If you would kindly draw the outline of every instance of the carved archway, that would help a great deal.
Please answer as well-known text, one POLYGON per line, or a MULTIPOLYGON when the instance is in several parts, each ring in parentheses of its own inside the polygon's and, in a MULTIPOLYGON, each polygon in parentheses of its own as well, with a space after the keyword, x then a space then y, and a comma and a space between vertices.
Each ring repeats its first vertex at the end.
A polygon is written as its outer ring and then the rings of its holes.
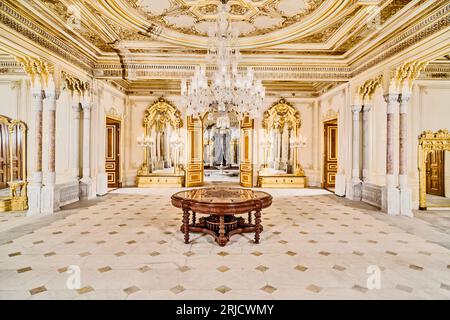
POLYGON ((444 150, 450 151, 450 132, 446 129, 437 131, 435 134, 431 131, 424 131, 419 137, 418 155, 419 173, 419 210, 427 210, 426 193, 426 163, 428 154, 436 150, 444 150))

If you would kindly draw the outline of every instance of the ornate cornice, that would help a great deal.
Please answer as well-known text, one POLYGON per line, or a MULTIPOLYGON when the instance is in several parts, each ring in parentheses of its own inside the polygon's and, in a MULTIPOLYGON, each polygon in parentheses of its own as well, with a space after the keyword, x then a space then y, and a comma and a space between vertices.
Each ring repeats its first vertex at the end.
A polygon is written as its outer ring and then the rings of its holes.
POLYGON ((450 4, 446 4, 437 11, 402 34, 397 37, 395 37, 369 55, 365 56, 361 61, 352 65, 352 77, 357 75, 393 56, 432 35, 444 29, 450 25, 450 4))
POLYGON ((3 74, 23 75, 27 75, 26 74, 20 62, 7 59, 9 60, 0 61, 0 75, 3 74))
MULTIPOLYGON (((192 76, 194 69, 194 65, 183 64, 183 60, 177 61, 181 65, 167 64, 163 62, 145 62, 146 58, 136 59, 132 58, 128 59, 123 63, 111 54, 94 57, 87 53, 82 51, 62 35, 58 37, 44 29, 38 24, 34 22, 23 12, 7 1, 1 1, 0 6, 0 22, 30 40, 37 45, 51 52, 95 77, 105 79, 121 79, 128 74, 123 70, 132 71, 135 79, 166 79, 173 78, 180 79, 192 76), (101 61, 115 61, 116 58, 117 62, 107 63, 101 61)), ((449 26, 450 18, 450 5, 444 1, 437 1, 433 6, 441 6, 417 23, 367 54, 358 53, 361 57, 353 63, 346 65, 348 60, 343 59, 340 66, 329 65, 338 57, 330 57, 321 64, 317 61, 308 65, 285 66, 276 64, 290 64, 289 58, 277 59, 276 51, 273 52, 272 66, 254 66, 255 72, 258 78, 265 80, 320 81, 347 81, 371 68, 396 55, 425 39, 443 30, 449 26)), ((422 77, 439 78, 448 78, 448 71, 425 69, 422 77)), ((18 73, 18 67, 11 63, 0 65, 0 73, 18 73)), ((248 55, 248 64, 251 65, 251 55, 248 55)), ((416 6, 422 5, 419 1, 416 6)), ((201 57, 197 53, 195 57, 201 57)))
POLYGON ((3 1, 0 4, 0 19, 1 23, 12 29, 37 44, 55 53, 67 61, 70 62, 84 70, 90 72, 94 67, 94 63, 93 59, 88 58, 85 53, 68 45, 69 41, 64 41, 53 35, 48 32, 16 10, 9 6, 3 1))

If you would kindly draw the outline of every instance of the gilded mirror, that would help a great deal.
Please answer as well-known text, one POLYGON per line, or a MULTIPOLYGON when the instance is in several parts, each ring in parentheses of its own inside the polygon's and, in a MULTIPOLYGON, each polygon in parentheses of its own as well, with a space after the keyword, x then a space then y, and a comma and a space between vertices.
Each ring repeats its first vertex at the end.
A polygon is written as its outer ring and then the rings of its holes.
POLYGON ((144 133, 138 140, 138 144, 144 148, 144 161, 138 174, 140 175, 153 174, 179 174, 182 169, 181 161, 182 148, 183 144, 180 133, 180 129, 183 125, 180 111, 166 100, 161 97, 146 110, 143 121, 144 133))
POLYGON ((26 135, 27 129, 25 123, 17 120, 13 120, 4 116, 0 116, 0 211, 22 211, 28 208, 27 188, 26 178, 27 174, 26 167, 26 135))
POLYGON ((288 102, 284 99, 281 99, 265 112, 262 125, 264 130, 263 144, 264 150, 264 162, 261 174, 266 175, 280 175, 287 174, 304 175, 303 170, 298 160, 298 153, 299 149, 305 142, 300 134, 301 122, 300 113, 288 102))

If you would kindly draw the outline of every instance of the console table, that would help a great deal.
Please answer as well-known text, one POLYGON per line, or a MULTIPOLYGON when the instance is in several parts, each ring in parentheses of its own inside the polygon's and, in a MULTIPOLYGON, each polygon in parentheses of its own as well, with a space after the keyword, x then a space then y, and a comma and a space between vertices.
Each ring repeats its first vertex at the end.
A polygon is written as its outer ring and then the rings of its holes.
POLYGON ((183 223, 180 229, 184 234, 185 243, 189 243, 189 232, 206 233, 212 235, 217 243, 221 246, 225 246, 232 235, 244 233, 255 233, 255 243, 259 243, 260 239, 260 234, 263 229, 261 222, 261 215, 262 209, 268 208, 272 203, 272 196, 265 192, 247 189, 223 187, 215 187, 211 188, 205 188, 182 191, 175 194, 171 197, 172 203, 174 206, 183 210, 183 223), (196 218, 196 213, 206 215, 197 221, 196 218), (247 220, 239 215, 248 214, 247 220))

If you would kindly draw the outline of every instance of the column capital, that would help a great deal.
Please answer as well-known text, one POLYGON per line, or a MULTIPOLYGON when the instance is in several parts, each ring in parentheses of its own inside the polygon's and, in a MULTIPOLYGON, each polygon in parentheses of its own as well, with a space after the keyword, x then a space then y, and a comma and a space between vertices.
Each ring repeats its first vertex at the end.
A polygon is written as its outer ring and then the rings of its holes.
POLYGON ((81 112, 81 108, 79 103, 77 102, 73 102, 72 106, 72 110, 77 113, 80 113, 81 112))
POLYGON ((47 91, 46 89, 45 94, 45 98, 49 100, 58 100, 60 95, 60 93, 56 91, 47 91))
POLYGON ((81 104, 83 111, 87 112, 91 111, 91 105, 90 103, 85 101, 86 102, 82 102, 81 104))
POLYGON ((32 88, 31 93, 32 97, 37 100, 44 100, 45 98, 45 92, 39 87, 35 88, 32 88))
POLYGON ((351 106, 351 111, 354 113, 360 113, 363 107, 364 106, 359 104, 355 104, 351 106))
POLYGON ((387 104, 387 113, 389 114, 393 114, 395 111, 395 106, 397 102, 398 104, 399 94, 395 93, 396 94, 387 94, 383 95, 384 99, 387 104))
POLYGON ((371 111, 372 107, 372 105, 364 105, 363 108, 362 112, 365 113, 367 113, 371 111))
POLYGON ((399 95, 398 101, 401 103, 408 103, 411 97, 411 93, 403 93, 399 95))
POLYGON ((399 94, 397 93, 386 93, 388 94, 384 94, 383 96, 386 103, 393 103, 398 102, 399 96, 399 94))

